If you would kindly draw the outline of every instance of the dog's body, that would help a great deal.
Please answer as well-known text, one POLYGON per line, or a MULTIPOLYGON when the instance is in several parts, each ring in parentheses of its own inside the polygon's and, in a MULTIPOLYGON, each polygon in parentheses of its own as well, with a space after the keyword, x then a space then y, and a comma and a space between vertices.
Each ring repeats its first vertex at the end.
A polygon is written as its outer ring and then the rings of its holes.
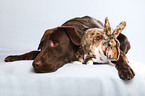
MULTIPOLYGON (((79 47, 80 43, 85 31, 86 30, 90 28, 103 28, 103 24, 99 21, 91 17, 87 16, 80 18, 75 18, 70 20, 66 22, 61 26, 53 29, 46 30, 42 38, 37 51, 32 51, 28 53, 21 55, 7 56, 9 57, 5 58, 5 61, 8 62, 19 60, 34 60, 33 63, 33 65, 35 72, 51 72, 55 71, 59 68, 65 64, 74 60, 76 60, 75 55, 79 47)), ((126 36, 122 34, 121 34, 116 38, 118 39, 120 43, 120 48, 121 50, 120 55, 121 53, 119 60, 113 63, 117 64, 116 65, 116 67, 118 70, 120 78, 127 80, 132 79, 134 76, 135 75, 131 68, 129 67, 128 62, 126 58, 125 52, 126 54, 130 48, 130 44, 126 36)))

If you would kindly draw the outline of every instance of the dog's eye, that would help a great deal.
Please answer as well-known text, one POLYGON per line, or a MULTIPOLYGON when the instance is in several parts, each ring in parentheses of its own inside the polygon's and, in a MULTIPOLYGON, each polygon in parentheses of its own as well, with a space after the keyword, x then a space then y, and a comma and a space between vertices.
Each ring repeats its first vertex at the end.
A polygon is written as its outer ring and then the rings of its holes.
POLYGON ((58 46, 58 42, 57 42, 53 40, 51 42, 51 47, 57 47, 58 46))

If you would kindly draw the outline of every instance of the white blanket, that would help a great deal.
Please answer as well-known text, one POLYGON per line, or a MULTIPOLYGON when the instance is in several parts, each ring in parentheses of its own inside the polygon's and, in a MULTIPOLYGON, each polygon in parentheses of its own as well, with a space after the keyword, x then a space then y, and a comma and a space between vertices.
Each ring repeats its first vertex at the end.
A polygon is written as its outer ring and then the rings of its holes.
POLYGON ((84 65, 76 63, 70 63, 65 65, 59 69, 55 72, 49 73, 34 73, 33 70, 32 65, 32 61, 19 61, 8 63, 4 62, 0 62, 0 96, 145 96, 145 65, 141 63, 131 60, 130 61, 130 66, 132 67, 136 74, 135 78, 129 81, 124 81, 119 78, 118 73, 118 72, 114 66, 105 64, 103 65, 84 65))

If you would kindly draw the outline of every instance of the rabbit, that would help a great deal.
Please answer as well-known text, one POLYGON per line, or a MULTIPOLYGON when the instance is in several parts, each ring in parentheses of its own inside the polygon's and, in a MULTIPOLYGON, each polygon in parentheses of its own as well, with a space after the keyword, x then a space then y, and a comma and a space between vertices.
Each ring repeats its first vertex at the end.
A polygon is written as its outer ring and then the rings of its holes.
POLYGON ((120 42, 116 39, 121 32, 125 27, 127 22, 123 21, 116 27, 116 29, 111 32, 111 29, 108 18, 107 16, 105 19, 104 29, 94 28, 87 29, 81 41, 81 45, 80 45, 79 49, 75 55, 78 60, 84 64, 94 65, 93 64, 93 62, 100 63, 105 63, 114 64, 110 62, 112 61, 117 61, 119 59, 120 53, 120 42))

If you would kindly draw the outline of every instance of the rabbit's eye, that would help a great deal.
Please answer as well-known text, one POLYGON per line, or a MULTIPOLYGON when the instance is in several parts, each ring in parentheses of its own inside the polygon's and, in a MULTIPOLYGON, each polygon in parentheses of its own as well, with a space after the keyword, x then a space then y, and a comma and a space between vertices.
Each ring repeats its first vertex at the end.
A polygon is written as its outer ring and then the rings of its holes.
POLYGON ((112 46, 110 45, 112 44, 108 43, 108 47, 112 46))
POLYGON ((99 35, 98 37, 97 35, 96 39, 100 39, 99 35))
POLYGON ((96 36, 96 40, 98 40, 102 39, 102 36, 96 36))

